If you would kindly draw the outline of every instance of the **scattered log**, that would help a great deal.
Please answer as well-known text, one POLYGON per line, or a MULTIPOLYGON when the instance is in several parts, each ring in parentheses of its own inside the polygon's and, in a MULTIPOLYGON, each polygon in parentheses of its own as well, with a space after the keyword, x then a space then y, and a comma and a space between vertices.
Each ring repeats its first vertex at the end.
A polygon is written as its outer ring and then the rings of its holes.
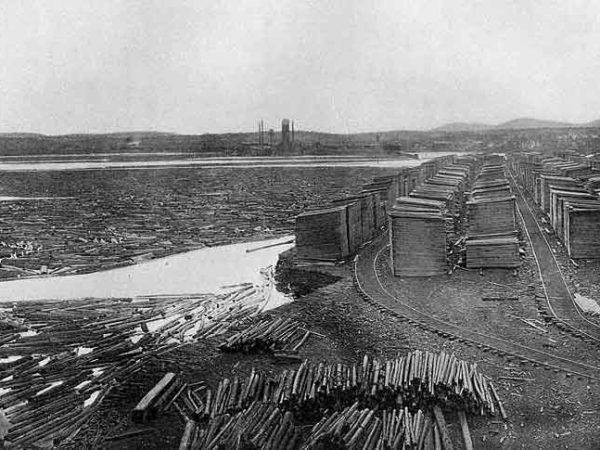
POLYGON ((145 395, 135 407, 132 412, 132 420, 138 423, 142 423, 152 419, 155 412, 153 409, 157 400, 165 390, 167 390, 176 377, 176 373, 169 372, 163 376, 161 380, 145 395))
POLYGON ((143 428, 141 429, 137 429, 114 435, 110 435, 105 438, 106 441, 114 441, 126 439, 139 436, 144 434, 151 433, 157 430, 153 428, 143 428))
POLYGON ((461 427, 464 442, 465 446, 465 450, 473 450, 473 445, 470 432, 468 425, 467 418, 465 412, 459 409, 458 415, 461 427))
POLYGON ((452 450, 453 446, 446 424, 442 411, 440 407, 436 405, 433 409, 435 420, 439 430, 441 439, 443 446, 443 450, 452 450))

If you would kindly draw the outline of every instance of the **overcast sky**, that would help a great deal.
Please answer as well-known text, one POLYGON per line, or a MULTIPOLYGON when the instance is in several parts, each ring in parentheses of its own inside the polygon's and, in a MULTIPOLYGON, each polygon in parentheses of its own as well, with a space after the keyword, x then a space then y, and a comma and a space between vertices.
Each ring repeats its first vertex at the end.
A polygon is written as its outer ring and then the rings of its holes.
POLYGON ((403 129, 425 129, 455 121, 500 122, 522 116, 578 122, 600 119, 600 1, 558 0, 410 0, 342 0, 332 1, 272 0, 249 1, 217 0, 159 0, 155 1, 115 0, 0 0, 0 132, 32 131, 52 134, 136 130, 154 130, 193 133, 253 130, 259 118, 275 129, 283 116, 294 119, 299 129, 345 132, 403 129))

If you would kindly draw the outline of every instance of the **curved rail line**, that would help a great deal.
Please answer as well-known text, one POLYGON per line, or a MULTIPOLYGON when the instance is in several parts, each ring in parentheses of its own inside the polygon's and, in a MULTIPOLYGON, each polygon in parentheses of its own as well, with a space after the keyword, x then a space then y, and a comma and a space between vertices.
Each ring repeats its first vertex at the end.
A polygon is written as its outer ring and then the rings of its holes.
POLYGON ((548 308, 555 321, 572 333, 586 340, 600 344, 600 325, 586 318, 575 301, 564 278, 562 271, 551 247, 530 206, 526 200, 513 175, 509 169, 510 178, 512 179, 513 191, 516 195, 517 203, 517 211, 521 220, 531 248, 542 284, 548 308))
POLYGON ((502 355, 508 355, 519 359, 523 362, 528 362, 542 366, 549 370, 562 371, 592 380, 600 380, 600 368, 549 353, 530 347, 462 327, 453 323, 439 319, 400 300, 387 290, 381 281, 377 271, 377 261, 381 254, 387 247, 385 243, 385 234, 364 247, 354 260, 354 282, 359 292, 365 300, 372 303, 380 309, 429 331, 435 332, 444 337, 475 344, 478 348, 502 355))

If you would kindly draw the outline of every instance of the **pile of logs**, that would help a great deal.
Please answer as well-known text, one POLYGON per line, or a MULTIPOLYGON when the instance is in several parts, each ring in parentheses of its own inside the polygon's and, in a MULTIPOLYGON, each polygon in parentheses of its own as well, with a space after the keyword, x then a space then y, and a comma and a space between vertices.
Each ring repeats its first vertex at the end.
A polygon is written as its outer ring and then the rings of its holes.
POLYGON ((272 378, 263 373, 253 370, 247 379, 234 378, 221 380, 215 393, 207 389, 202 410, 196 411, 200 420, 238 411, 256 401, 267 401, 281 406, 285 409, 296 411, 307 417, 312 417, 317 410, 339 403, 348 405, 357 401, 364 406, 387 408, 403 407, 420 408, 433 403, 456 405, 468 412, 483 414, 488 413, 495 414, 498 407, 504 417, 503 408, 491 382, 479 372, 476 367, 445 353, 436 354, 417 350, 404 357, 382 361, 365 356, 362 365, 312 363, 306 360, 295 370, 286 370, 272 378))
POLYGON ((492 383, 477 371, 476 365, 470 365, 444 353, 437 354, 415 351, 405 357, 382 361, 365 357, 361 365, 329 364, 312 364, 305 360, 297 369, 285 370, 274 378, 253 370, 247 379, 234 378, 221 380, 215 393, 205 389, 202 399, 197 392, 177 393, 182 399, 173 403, 187 424, 180 448, 241 448, 244 439, 258 448, 300 448, 298 429, 294 425, 294 419, 315 424, 307 437, 302 438, 304 448, 394 449, 399 448, 451 448, 451 442, 442 411, 442 406, 458 410, 465 442, 471 442, 465 413, 495 413, 498 408, 503 419, 507 418, 502 404, 492 383))
POLYGON ((359 409, 358 403, 324 418, 313 427, 309 437, 302 448, 309 449, 322 445, 320 448, 373 449, 431 448, 425 446, 426 437, 431 433, 433 423, 430 416, 425 414, 419 409, 413 415, 407 408, 380 412, 372 409, 359 409))
POLYGON ((305 330, 301 324, 289 318, 283 319, 264 318, 230 337, 218 347, 223 351, 232 352, 240 351, 244 352, 259 351, 292 353, 296 352, 306 341, 310 335, 310 331, 305 330))
POLYGON ((293 413, 285 412, 272 403, 254 402, 248 408, 234 415, 225 414, 210 421, 207 427, 202 428, 195 422, 187 419, 185 429, 179 446, 180 450, 191 449, 204 449, 229 448, 233 449, 250 448, 270 449, 274 450, 285 449, 298 449, 301 442, 301 429, 294 424, 293 413))

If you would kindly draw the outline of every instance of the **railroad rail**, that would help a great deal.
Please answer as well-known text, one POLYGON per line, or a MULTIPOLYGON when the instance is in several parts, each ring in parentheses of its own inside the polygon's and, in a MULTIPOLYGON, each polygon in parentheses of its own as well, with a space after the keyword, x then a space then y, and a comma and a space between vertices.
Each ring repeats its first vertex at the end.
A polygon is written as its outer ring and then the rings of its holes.
POLYGON ((397 298, 382 283, 377 270, 377 263, 382 253, 389 245, 385 245, 387 235, 384 234, 363 248, 354 260, 354 282, 358 291, 365 300, 375 305, 380 309, 421 328, 438 334, 449 339, 476 345, 480 349, 490 351, 496 354, 515 358, 524 363, 528 362, 557 372, 562 371, 566 372, 568 377, 572 374, 593 381, 600 380, 600 368, 578 361, 572 360, 531 347, 523 345, 494 336, 472 330, 437 318, 425 311, 420 310, 397 298))
POLYGON ((523 228, 530 244, 531 252, 534 257, 544 292, 548 309, 555 322, 573 334, 580 337, 589 342, 600 344, 600 325, 585 317, 575 301, 564 278, 562 271, 554 253, 532 209, 525 198, 513 175, 509 169, 510 179, 516 199, 518 214, 523 224, 523 228))

